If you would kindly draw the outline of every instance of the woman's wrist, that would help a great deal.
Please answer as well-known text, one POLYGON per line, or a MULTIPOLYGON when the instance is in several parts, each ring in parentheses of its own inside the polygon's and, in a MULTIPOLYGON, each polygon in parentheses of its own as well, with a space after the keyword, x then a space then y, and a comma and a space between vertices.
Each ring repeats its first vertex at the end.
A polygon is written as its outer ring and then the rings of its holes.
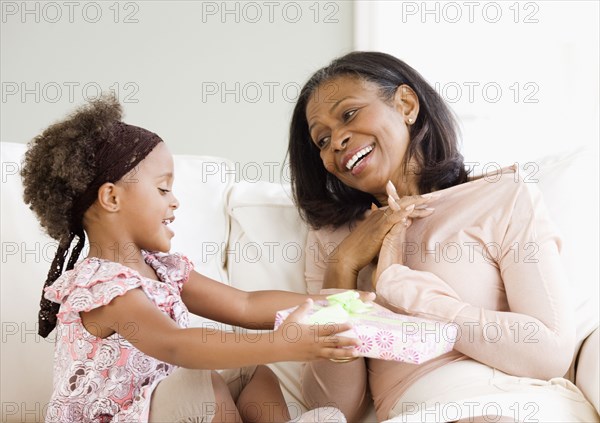
POLYGON ((334 263, 330 263, 325 272, 323 284, 323 288, 353 289, 357 289, 357 282, 358 270, 355 270, 352 266, 341 261, 337 261, 334 263))

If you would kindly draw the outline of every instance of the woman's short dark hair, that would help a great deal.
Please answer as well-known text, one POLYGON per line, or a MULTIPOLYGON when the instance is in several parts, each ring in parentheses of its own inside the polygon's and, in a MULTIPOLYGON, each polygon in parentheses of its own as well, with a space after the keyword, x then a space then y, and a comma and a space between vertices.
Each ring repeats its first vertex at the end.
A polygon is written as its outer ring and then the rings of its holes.
POLYGON ((347 186, 326 170, 321 160, 319 150, 311 140, 306 115, 306 107, 311 96, 320 85, 340 76, 351 76, 379 85, 381 99, 387 102, 391 102, 399 85, 405 84, 412 88, 419 100, 419 114, 414 124, 409 127, 410 141, 403 163, 407 166, 410 159, 414 159, 418 165, 420 193, 425 193, 460 184, 467 180, 467 173, 458 146, 458 127, 453 114, 441 97, 425 80, 419 73, 402 61, 388 54, 376 52, 353 52, 334 60, 327 66, 317 71, 302 88, 292 116, 288 150, 294 199, 304 219, 314 228, 331 225, 336 227, 352 221, 361 216, 372 203, 379 204, 374 196, 347 186))

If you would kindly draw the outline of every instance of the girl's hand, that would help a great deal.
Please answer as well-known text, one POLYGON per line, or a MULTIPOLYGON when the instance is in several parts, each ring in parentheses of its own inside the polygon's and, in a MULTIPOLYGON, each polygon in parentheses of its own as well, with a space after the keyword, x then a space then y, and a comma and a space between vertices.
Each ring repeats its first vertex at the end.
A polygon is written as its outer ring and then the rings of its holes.
POLYGON ((373 292, 362 291, 358 291, 359 295, 359 299, 364 302, 369 303, 370 303, 374 302, 376 298, 376 294, 373 292))
MULTIPOLYGON (((374 290, 380 276, 387 268, 393 264, 404 264, 404 248, 406 241, 406 233, 414 218, 420 218, 428 216, 432 214, 434 209, 421 206, 416 207, 416 203, 411 201, 412 197, 404 197, 400 199, 393 184, 389 181, 386 189, 388 196, 388 214, 389 220, 394 222, 393 226, 383 239, 381 249, 379 253, 377 268, 373 275, 372 282, 374 290)), ((435 198, 436 194, 427 194, 420 197, 428 200, 435 198)))
POLYGON ((358 357, 355 347, 359 345, 358 339, 335 335, 341 332, 351 329, 351 323, 316 325, 306 325, 306 316, 313 303, 310 298, 285 319, 279 328, 275 331, 275 335, 280 342, 287 344, 284 349, 290 353, 289 361, 308 361, 323 358, 346 361, 358 357))

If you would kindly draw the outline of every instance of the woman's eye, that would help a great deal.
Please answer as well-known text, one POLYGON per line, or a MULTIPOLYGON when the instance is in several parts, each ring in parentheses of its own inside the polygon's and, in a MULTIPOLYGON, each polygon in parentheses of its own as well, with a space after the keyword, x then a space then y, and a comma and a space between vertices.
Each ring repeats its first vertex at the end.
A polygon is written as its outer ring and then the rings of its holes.
POLYGON ((171 191, 167 189, 158 188, 158 189, 163 195, 171 191))
POLYGON ((320 139, 317 141, 317 146, 321 149, 328 143, 329 139, 329 137, 325 137, 320 139))
POLYGON ((343 113, 343 117, 344 121, 346 121, 353 117, 356 114, 357 110, 358 109, 352 109, 354 110, 350 110, 343 113))

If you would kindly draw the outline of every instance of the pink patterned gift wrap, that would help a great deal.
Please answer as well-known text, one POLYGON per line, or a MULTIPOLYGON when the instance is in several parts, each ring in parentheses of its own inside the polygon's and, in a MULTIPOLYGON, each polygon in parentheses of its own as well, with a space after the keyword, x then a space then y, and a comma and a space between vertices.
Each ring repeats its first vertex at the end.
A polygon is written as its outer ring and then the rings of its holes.
MULTIPOLYGON (((351 322, 353 326, 351 330, 340 333, 341 335, 360 339, 361 344, 357 348, 360 356, 388 360, 419 364, 451 351, 456 340, 457 334, 457 328, 454 324, 407 316, 395 313, 377 304, 365 304, 358 300, 358 293, 354 291, 348 291, 327 297, 328 301, 315 301, 303 325, 351 322), (358 301, 364 306, 353 307, 348 305, 348 297, 355 306, 358 301)), ((280 311, 276 314, 274 330, 278 328, 283 322, 297 307, 280 311)))

